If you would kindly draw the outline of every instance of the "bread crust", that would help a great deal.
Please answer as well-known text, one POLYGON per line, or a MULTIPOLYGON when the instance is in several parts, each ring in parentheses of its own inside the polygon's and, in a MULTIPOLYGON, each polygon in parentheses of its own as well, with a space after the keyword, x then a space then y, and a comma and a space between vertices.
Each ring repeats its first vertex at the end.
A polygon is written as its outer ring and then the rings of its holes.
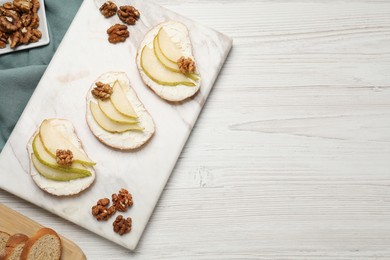
POLYGON ((30 251, 36 242, 43 237, 47 235, 50 235, 55 237, 59 243, 59 248, 57 248, 59 253, 56 258, 50 259, 52 260, 56 260, 61 258, 62 252, 62 247, 61 240, 57 233, 53 230, 49 228, 42 228, 36 232, 32 237, 27 240, 23 249, 20 259, 23 260, 32 260, 28 258, 30 251))
POLYGON ((9 258, 14 252, 18 245, 23 244, 30 238, 24 234, 18 233, 11 236, 10 236, 6 244, 6 247, 4 251, 4 260, 8 260, 9 258))
POLYGON ((5 252, 6 244, 8 240, 11 236, 9 233, 2 231, 0 231, 1 240, 0 241, 0 260, 3 260, 4 259, 6 254, 5 252))

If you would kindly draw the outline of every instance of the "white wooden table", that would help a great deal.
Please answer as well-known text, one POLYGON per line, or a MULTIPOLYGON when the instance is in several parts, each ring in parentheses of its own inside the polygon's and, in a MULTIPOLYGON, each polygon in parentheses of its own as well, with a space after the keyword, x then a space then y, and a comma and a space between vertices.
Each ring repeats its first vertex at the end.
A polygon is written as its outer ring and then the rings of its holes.
POLYGON ((137 250, 130 252, 112 243, 7 193, 0 190, 0 202, 57 231, 77 243, 91 259, 390 259, 390 1, 269 0, 160 0, 160 4, 234 37, 234 47, 174 171, 137 250))

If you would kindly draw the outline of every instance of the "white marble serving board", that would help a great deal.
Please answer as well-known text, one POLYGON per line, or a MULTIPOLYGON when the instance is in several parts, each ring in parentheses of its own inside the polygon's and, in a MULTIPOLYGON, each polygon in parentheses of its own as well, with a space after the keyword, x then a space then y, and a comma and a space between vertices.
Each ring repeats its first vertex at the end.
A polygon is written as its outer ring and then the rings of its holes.
POLYGON ((112 24, 120 22, 116 16, 106 20, 97 9, 104 1, 84 1, 84 2, 75 18, 5 146, 0 156, 0 187, 18 196, 127 248, 133 250, 136 246, 170 175, 174 166, 232 45, 232 39, 211 29, 207 28, 153 3, 144 0, 116 1, 119 5, 134 5, 141 13, 141 18, 136 25, 129 27, 130 37, 126 42, 115 45, 108 44, 106 30, 112 24), (136 152, 122 152, 113 150, 98 142, 89 130, 85 118, 85 96, 92 82, 103 73, 109 71, 122 71, 127 73, 133 87, 155 121, 156 133, 149 143, 136 152), (97 178, 93 186, 75 197, 54 197, 40 190, 29 177, 29 164, 26 145, 30 137, 45 118, 65 118, 72 121, 88 155, 97 162, 96 168, 97 178), (171 104, 161 99, 144 85, 137 70, 135 60, 138 45, 147 31, 154 26, 166 20, 178 20, 188 27, 193 45, 194 53, 202 79, 202 85, 199 93, 192 99, 180 104, 171 104), (123 216, 131 216, 133 220, 133 229, 128 235, 120 236, 112 231, 113 218, 106 222, 98 222, 91 216, 91 207, 99 198, 108 197, 121 188, 126 188, 133 194, 134 206, 123 216))

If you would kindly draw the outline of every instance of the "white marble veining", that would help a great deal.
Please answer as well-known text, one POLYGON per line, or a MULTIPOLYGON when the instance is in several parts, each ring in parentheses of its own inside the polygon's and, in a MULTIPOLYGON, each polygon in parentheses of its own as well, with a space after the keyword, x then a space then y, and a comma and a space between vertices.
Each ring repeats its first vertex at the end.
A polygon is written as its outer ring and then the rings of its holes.
POLYGON ((84 1, 69 30, 36 89, 0 156, 0 187, 16 195, 123 246, 133 250, 136 246, 170 175, 172 170, 231 47, 231 39, 215 31, 202 26, 157 5, 143 0, 121 1, 120 4, 131 4, 140 10, 141 17, 136 26, 129 26, 130 38, 124 43, 113 45, 108 43, 106 29, 112 24, 119 22, 119 18, 106 19, 99 13, 98 7, 103 1, 84 1), (155 121, 156 127, 156 134, 146 146, 135 152, 120 152, 108 148, 96 140, 90 131, 85 120, 85 97, 92 82, 106 71, 122 71, 127 73, 133 87, 155 121), (34 183, 29 175, 29 166, 26 143, 44 118, 68 118, 73 124, 88 156, 97 162, 96 168, 97 178, 92 187, 76 196, 61 198, 54 197, 40 190, 34 183), (136 50, 145 33, 157 24, 170 19, 178 20, 188 26, 194 49, 194 53, 202 78, 202 85, 198 94, 192 100, 176 105, 163 101, 143 84, 135 64, 136 50), (116 192, 121 188, 126 188, 133 194, 134 206, 123 215, 133 218, 133 227, 132 232, 124 236, 119 236, 112 231, 112 219, 107 222, 98 222, 91 216, 90 208, 98 199, 116 192))

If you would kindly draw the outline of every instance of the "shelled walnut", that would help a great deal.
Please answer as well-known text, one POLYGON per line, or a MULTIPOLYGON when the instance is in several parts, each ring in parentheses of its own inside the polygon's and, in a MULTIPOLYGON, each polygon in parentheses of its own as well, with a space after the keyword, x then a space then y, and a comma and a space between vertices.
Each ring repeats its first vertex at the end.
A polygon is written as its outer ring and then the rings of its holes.
POLYGON ((63 166, 67 166, 67 167, 72 165, 73 161, 73 155, 72 151, 68 150, 57 149, 56 152, 56 160, 59 165, 63 166))
POLYGON ((32 1, 30 0, 14 0, 13 3, 13 5, 21 11, 26 13, 30 11, 32 7, 32 1))
POLYGON ((119 192, 118 194, 112 194, 112 200, 114 207, 115 205, 116 210, 123 212, 127 211, 127 208, 133 205, 133 201, 132 196, 127 190, 122 188, 119 192))
POLYGON ((39 0, 32 0, 31 18, 31 21, 30 26, 35 29, 39 27, 40 19, 37 13, 38 9, 40 8, 40 4, 39 0))
POLYGON ((194 60, 190 58, 186 58, 183 56, 178 59, 177 63, 181 72, 185 74, 192 73, 194 73, 196 70, 196 66, 194 60))
POLYGON ((105 84, 99 81, 95 83, 96 87, 91 91, 92 95, 97 99, 105 100, 109 98, 111 98, 110 97, 112 93, 112 88, 109 84, 105 84))
POLYGON ((32 29, 32 35, 30 39, 30 42, 37 42, 42 36, 42 35, 41 31, 40 31, 36 29, 32 29))
POLYGON ((12 10, 4 10, 1 15, 0 18, 0 30, 3 32, 13 32, 18 30, 22 25, 21 19, 18 13, 12 10))
POLYGON ((7 10, 12 10, 16 11, 17 10, 15 5, 11 2, 7 2, 5 3, 4 3, 2 7, 7 10))
POLYGON ((20 43, 22 36, 21 32, 19 31, 15 31, 17 32, 12 33, 9 38, 8 41, 10 45, 11 48, 16 48, 20 43))
POLYGON ((106 221, 117 212, 114 206, 107 207, 109 206, 110 201, 108 198, 104 198, 99 200, 98 200, 97 204, 92 207, 92 215, 99 221, 103 220, 106 221))
POLYGON ((24 27, 28 27, 31 23, 32 19, 32 16, 29 14, 25 13, 21 15, 21 18, 22 24, 24 27))
POLYGON ((113 223, 113 228, 114 232, 115 232, 122 236, 123 235, 131 231, 132 225, 132 219, 129 217, 125 219, 122 215, 118 215, 114 222, 113 223))
MULTIPOLYGON (((97 204, 92 207, 92 215, 99 221, 103 220, 106 221, 118 211, 123 211, 121 212, 127 211, 128 207, 133 205, 132 195, 125 189, 120 189, 118 194, 112 194, 112 201, 113 205, 109 207, 110 201, 108 198, 98 199, 97 204)), ((131 231, 132 225, 132 220, 130 217, 126 218, 119 214, 113 223, 113 230, 121 236, 131 231)))
POLYGON ((118 16, 122 22, 123 22, 129 25, 134 25, 136 22, 140 17, 140 13, 136 8, 132 6, 127 5, 125 6, 120 6, 118 11, 117 12, 118 16))
POLYGON ((5 33, 0 31, 0 49, 5 48, 8 41, 9 35, 10 34, 5 33))
POLYGON ((108 40, 109 42, 114 44, 120 42, 124 42, 129 36, 129 32, 126 25, 116 24, 112 26, 107 30, 107 33, 109 36, 108 40))
POLYGON ((106 1, 99 9, 100 11, 104 17, 108 18, 115 15, 117 11, 118 8, 117 7, 112 1, 106 1))

